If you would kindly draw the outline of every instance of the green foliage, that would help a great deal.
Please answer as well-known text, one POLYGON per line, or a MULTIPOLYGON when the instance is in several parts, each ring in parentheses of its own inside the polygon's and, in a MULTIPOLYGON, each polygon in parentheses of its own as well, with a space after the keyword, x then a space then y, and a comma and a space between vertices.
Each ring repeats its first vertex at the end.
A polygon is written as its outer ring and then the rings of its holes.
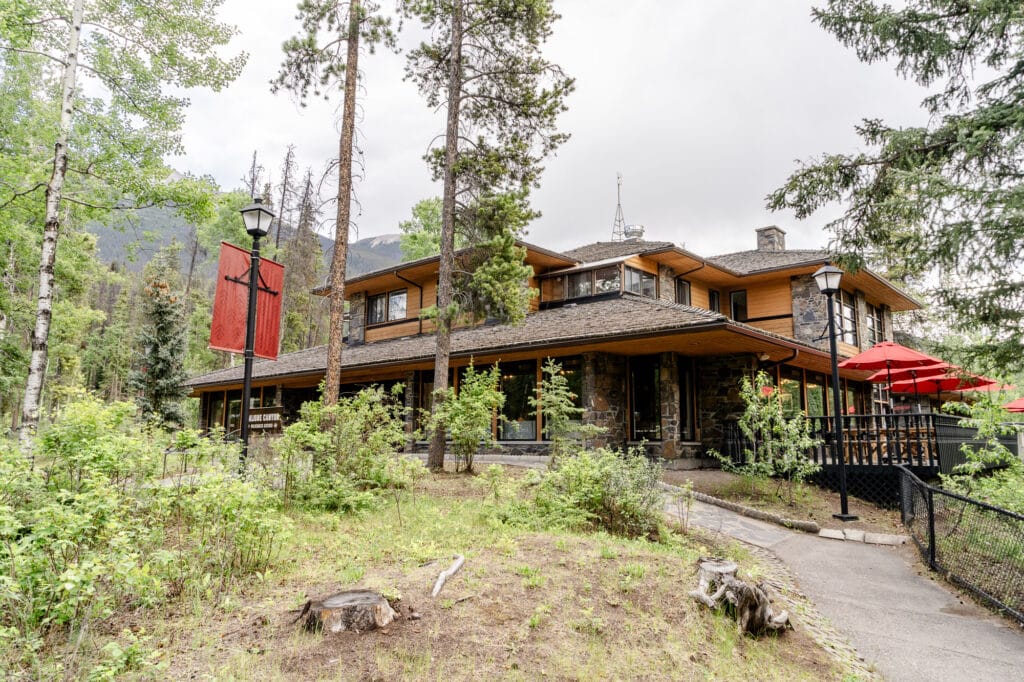
POLYGON ((1000 437, 1016 434, 1021 430, 1020 425, 1008 423, 1009 414, 1000 407, 1000 395, 983 394, 973 403, 946 403, 944 409, 965 415, 958 425, 977 430, 976 440, 983 442, 979 447, 966 442, 960 446, 966 461, 956 467, 951 475, 940 474, 944 488, 1024 515, 1024 463, 999 441, 1000 437))
MULTIPOLYGON (((298 5, 298 18, 302 23, 302 34, 287 39, 282 46, 285 57, 278 76, 271 83, 274 93, 283 88, 293 92, 304 106, 309 95, 330 99, 332 89, 344 90, 346 65, 352 3, 332 0, 301 0, 298 5)), ((391 17, 381 16, 379 4, 365 0, 358 4, 358 16, 354 17, 358 28, 358 40, 372 52, 378 43, 393 48, 396 37, 391 27, 391 17)))
POLYGON ((866 151, 846 154, 829 154, 806 162, 767 198, 770 208, 792 210, 801 219, 834 202, 844 202, 846 213, 829 224, 839 251, 847 253, 850 268, 874 263, 923 288, 926 297, 959 331, 981 333, 973 342, 973 355, 989 366, 1018 372, 1024 365, 1024 304, 1020 292, 1024 284, 1019 264, 1024 194, 1018 169, 1024 148, 1024 118, 1019 113, 1024 84, 1020 45, 1024 22, 1019 3, 1013 0, 969 3, 944 0, 914 0, 893 5, 870 0, 829 0, 825 7, 813 10, 814 20, 866 62, 887 61, 903 76, 922 86, 938 86, 922 103, 929 123, 916 126, 891 125, 879 120, 864 120, 857 129, 866 151))
POLYGON ((505 396, 500 392, 500 371, 497 363, 487 370, 477 371, 471 362, 460 379, 458 393, 452 388, 447 389, 443 402, 435 409, 428 421, 428 430, 432 431, 442 423, 448 430, 456 460, 456 471, 460 470, 460 462, 465 462, 466 472, 473 472, 473 456, 482 447, 494 446, 492 427, 494 416, 504 405, 505 396))
POLYGON ((579 440, 593 437, 607 430, 603 427, 582 424, 580 420, 585 409, 576 405, 578 396, 571 391, 569 384, 560 364, 552 358, 548 358, 542 368, 543 376, 537 395, 530 398, 530 405, 536 412, 539 408, 542 414, 546 438, 552 442, 549 451, 551 466, 556 466, 558 460, 562 455, 567 454, 574 443, 580 445, 579 440))
POLYGON ((404 387, 398 384, 390 394, 378 385, 364 389, 353 396, 341 398, 335 406, 325 407, 320 401, 304 403, 299 420, 284 429, 283 437, 272 446, 281 459, 284 470, 286 503, 294 501, 307 508, 346 512, 358 511, 372 506, 377 498, 370 491, 410 488, 424 472, 419 460, 395 456, 407 439, 404 423, 405 409, 399 401, 404 387))
MULTIPOLYGON (((237 465, 237 448, 200 439, 194 431, 175 436, 137 421, 133 403, 104 403, 85 395, 64 408, 52 425, 40 432, 36 467, 17 454, 11 442, 0 443, 0 658, 32 667, 38 663, 39 642, 54 633, 79 634, 111 625, 125 609, 152 608, 179 594, 207 594, 225 588, 237 577, 266 569, 288 525, 275 509, 275 496, 257 485, 217 471, 227 462, 232 469, 237 465), (197 460, 207 462, 208 476, 171 485, 155 480, 166 447, 195 448, 197 460)), ((140 641, 129 637, 125 643, 109 643, 94 676, 102 679, 154 664, 140 641)))
POLYGON ((144 414, 153 416, 166 424, 183 424, 182 402, 188 393, 184 363, 187 348, 185 310, 177 274, 178 248, 172 248, 160 251, 147 267, 146 282, 142 297, 143 314, 145 323, 139 330, 136 344, 138 355, 135 368, 130 377, 131 386, 137 391, 140 408, 144 414))
POLYGON ((315 232, 318 212, 317 199, 311 172, 307 170, 300 205, 299 221, 294 236, 285 246, 281 259, 285 268, 283 300, 282 307, 284 311, 281 333, 281 351, 287 353, 311 347, 322 343, 327 324, 323 319, 325 309, 323 297, 315 296, 310 292, 323 280, 323 254, 320 242, 315 232))
POLYGON ((557 469, 547 470, 533 497, 534 508, 549 525, 572 529, 602 529, 614 534, 632 537, 658 537, 660 533, 663 496, 659 486, 661 467, 638 451, 619 452, 605 449, 592 451, 583 450, 574 456, 564 458, 557 469))
MULTIPOLYGON (((432 197, 418 202, 412 209, 412 219, 399 222, 401 233, 400 244, 403 261, 411 261, 438 255, 440 251, 441 225, 441 212, 442 202, 440 197, 432 197)), ((461 248, 465 245, 457 238, 456 248, 461 248)))
POLYGON ((809 476, 821 468, 809 458, 810 450, 818 445, 819 441, 812 437, 810 421, 802 414, 786 417, 781 394, 774 386, 770 377, 765 372, 758 372, 752 381, 748 376, 742 379, 740 393, 746 407, 743 415, 739 421, 739 426, 749 445, 744 447, 744 461, 737 465, 731 459, 715 451, 710 451, 722 464, 723 469, 756 479, 771 477, 778 477, 788 482, 789 502, 793 500, 794 484, 799 485, 809 476))

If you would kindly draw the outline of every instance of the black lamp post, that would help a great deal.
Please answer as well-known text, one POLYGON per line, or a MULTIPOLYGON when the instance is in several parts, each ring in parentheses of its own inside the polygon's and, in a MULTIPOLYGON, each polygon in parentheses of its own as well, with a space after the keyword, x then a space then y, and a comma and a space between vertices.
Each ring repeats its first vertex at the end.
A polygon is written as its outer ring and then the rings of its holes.
POLYGON ((259 255, 260 239, 268 234, 275 214, 263 205, 261 198, 254 198, 253 203, 240 210, 246 230, 253 239, 250 261, 250 268, 248 282, 248 300, 246 330, 244 353, 244 374, 241 419, 242 460, 247 459, 250 428, 250 409, 252 374, 254 356, 257 298, 259 275, 259 255))
POLYGON ((838 358, 835 318, 834 296, 840 289, 840 282, 844 271, 831 265, 825 265, 817 270, 813 276, 818 287, 827 297, 827 308, 831 364, 833 400, 833 461, 839 463, 839 472, 841 512, 832 516, 844 522, 855 520, 859 517, 849 513, 845 461, 843 454, 842 418, 841 395, 839 383, 838 358))

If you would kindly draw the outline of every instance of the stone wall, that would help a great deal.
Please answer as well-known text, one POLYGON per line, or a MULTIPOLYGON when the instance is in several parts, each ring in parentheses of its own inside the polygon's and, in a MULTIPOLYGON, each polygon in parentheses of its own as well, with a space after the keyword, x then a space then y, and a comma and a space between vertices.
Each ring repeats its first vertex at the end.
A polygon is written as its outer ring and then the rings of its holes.
POLYGON ((583 358, 583 370, 582 393, 584 412, 582 416, 584 423, 606 427, 606 432, 595 439, 595 446, 610 446, 621 447, 627 440, 626 408, 627 404, 626 357, 599 353, 584 353, 583 358))
POLYGON ((744 376, 752 376, 757 364, 754 355, 746 356, 725 356, 702 358, 700 365, 700 371, 697 377, 698 408, 701 442, 705 449, 712 448, 720 451, 724 446, 725 426, 726 421, 736 420, 744 413, 745 406, 740 394, 740 384, 744 376))
POLYGON ((793 317, 794 335, 796 339, 825 351, 829 351, 826 327, 828 321, 826 296, 821 293, 811 275, 803 275, 791 278, 791 290, 793 305, 793 317))
POLYGON ((363 343, 365 339, 366 303, 366 296, 364 292, 359 292, 349 297, 349 345, 357 345, 363 343))

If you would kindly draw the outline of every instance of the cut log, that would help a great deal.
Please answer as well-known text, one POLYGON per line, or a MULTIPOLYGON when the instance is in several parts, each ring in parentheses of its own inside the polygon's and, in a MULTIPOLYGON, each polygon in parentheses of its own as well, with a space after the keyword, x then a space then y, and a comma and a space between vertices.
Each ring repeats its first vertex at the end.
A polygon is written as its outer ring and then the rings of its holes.
POLYGON ((741 631, 756 636, 770 630, 780 630, 790 627, 788 614, 784 609, 776 614, 772 608, 767 587, 762 583, 752 585, 736 578, 738 567, 734 562, 715 558, 702 558, 699 563, 698 580, 698 589, 689 593, 691 597, 713 609, 724 606, 735 615, 741 631))
POLYGON ((307 631, 336 633, 348 630, 362 632, 383 627, 392 622, 396 615, 390 604, 381 594, 368 590, 350 590, 332 595, 321 601, 307 601, 295 622, 303 619, 303 626, 307 631))

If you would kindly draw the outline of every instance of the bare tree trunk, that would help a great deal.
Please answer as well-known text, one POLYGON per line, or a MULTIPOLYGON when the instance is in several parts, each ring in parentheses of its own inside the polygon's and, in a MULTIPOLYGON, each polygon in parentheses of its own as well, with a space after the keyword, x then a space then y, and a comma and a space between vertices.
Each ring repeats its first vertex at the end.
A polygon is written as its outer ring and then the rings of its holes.
POLYGON ((289 145, 287 151, 284 163, 282 184, 281 185, 281 199, 278 208, 277 229, 275 235, 275 254, 277 254, 280 248, 280 241, 281 231, 286 211, 286 203, 289 190, 289 185, 294 165, 294 145, 289 145))
MULTIPOLYGON (((456 185, 455 166, 458 156, 458 137, 462 87, 462 70, 463 10, 461 0, 455 0, 452 8, 451 57, 449 69, 448 103, 442 213, 441 246, 438 280, 437 305, 439 311, 436 338, 433 409, 435 414, 443 402, 448 385, 448 376, 452 326, 455 321, 451 311, 453 296, 453 280, 455 241, 455 213, 456 185)), ((435 471, 443 469, 446 440, 445 424, 436 422, 430 445, 427 464, 428 468, 435 471)))
POLYGON ((195 262, 199 248, 199 237, 197 228, 193 228, 193 232, 194 236, 187 276, 184 296, 189 312, 192 308, 190 301, 190 292, 193 279, 195 262))
POLYGON ((343 324, 345 293, 345 273, 346 269, 352 182, 352 159, 359 42, 359 31, 361 8, 359 0, 352 0, 349 9, 348 39, 342 126, 339 153, 339 171, 335 241, 331 267, 330 322, 327 356, 327 364, 323 402, 327 407, 336 404, 339 397, 343 342, 343 324))
MULTIPOLYGON (((6 243, 8 253, 6 266, 3 271, 2 278, 2 285, 13 298, 16 289, 14 276, 16 264, 15 259, 15 245, 13 240, 8 240, 6 243)), ((0 342, 6 337, 9 325, 9 317, 0 309, 0 342)))
POLYGON ((44 229, 39 272, 39 287, 36 320, 31 342, 31 356, 22 409, 22 417, 19 435, 22 452, 30 453, 32 435, 38 425, 40 404, 48 357, 48 338, 52 314, 54 269, 60 222, 59 216, 68 159, 67 143, 72 123, 72 114, 75 94, 80 37, 84 12, 84 0, 75 0, 74 4, 61 86, 62 96, 60 118, 52 171, 45 193, 46 203, 44 229))

